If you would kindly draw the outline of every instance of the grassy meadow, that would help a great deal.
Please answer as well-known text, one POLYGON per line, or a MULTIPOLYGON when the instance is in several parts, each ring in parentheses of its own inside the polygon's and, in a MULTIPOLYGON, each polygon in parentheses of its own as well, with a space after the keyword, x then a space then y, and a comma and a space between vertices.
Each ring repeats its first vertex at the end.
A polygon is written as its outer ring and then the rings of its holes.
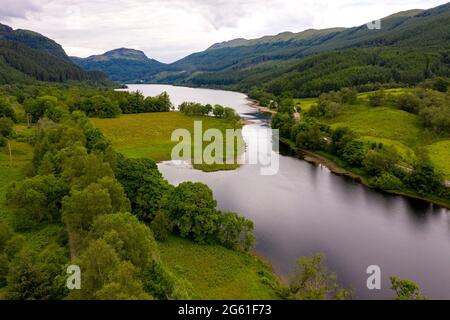
MULTIPOLYGON (((345 105, 342 112, 335 119, 324 119, 323 122, 329 125, 333 128, 342 127, 347 127, 360 134, 361 140, 370 142, 381 143, 395 147, 403 159, 404 164, 413 163, 416 157, 416 150, 421 149, 426 150, 432 162, 444 175, 446 179, 450 179, 450 137, 447 139, 441 137, 437 137, 422 127, 418 116, 401 110, 395 107, 393 100, 388 98, 383 106, 379 107, 371 107, 368 102, 369 93, 358 94, 358 102, 353 105, 345 105)), ((303 111, 309 109, 314 99, 298 99, 303 111), (304 104, 307 108, 303 108, 304 104)), ((411 90, 409 89, 391 89, 384 92, 389 96, 394 96, 411 90)))
POLYGON ((268 267, 260 259, 248 254, 233 251, 217 245, 199 245, 187 240, 172 236, 167 242, 160 243, 160 250, 163 263, 173 272, 181 276, 189 282, 195 299, 206 300, 210 299, 215 300, 219 299, 232 300, 261 300, 280 299, 275 289, 278 285, 278 281, 268 267))
MULTIPOLYGON (((114 119, 92 119, 93 124, 103 132, 112 142, 115 149, 127 156, 133 158, 149 158, 158 162, 163 161, 171 160, 172 150, 179 142, 172 142, 171 137, 173 132, 178 129, 187 129, 193 138, 195 121, 202 121, 203 133, 209 129, 218 129, 225 135, 226 129, 234 129, 234 124, 222 119, 218 119, 210 117, 190 116, 185 115, 179 112, 167 112, 163 113, 154 113, 127 115, 123 115, 114 119)), ((195 165, 196 168, 205 171, 232 170, 237 168, 239 165, 225 165, 216 164, 212 165, 195 165)), ((226 154, 233 150, 227 150, 225 154, 218 155, 226 159, 226 154)), ((209 143, 204 142, 202 148, 204 149, 209 143)), ((192 155, 196 152, 192 146, 192 155)))
POLYGON ((25 173, 24 173, 26 165, 32 160, 33 154, 33 149, 31 145, 11 139, 10 142, 12 159, 11 159, 8 146, 0 148, 0 218, 5 218, 8 216, 5 201, 6 192, 9 184, 15 181, 21 180, 25 177, 25 173))

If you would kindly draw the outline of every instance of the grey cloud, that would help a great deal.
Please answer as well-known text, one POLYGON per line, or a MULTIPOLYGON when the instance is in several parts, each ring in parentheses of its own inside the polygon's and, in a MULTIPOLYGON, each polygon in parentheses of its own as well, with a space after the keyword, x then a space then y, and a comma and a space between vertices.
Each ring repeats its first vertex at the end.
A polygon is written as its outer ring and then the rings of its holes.
POLYGON ((38 1, 28 0, 17 0, 13 1, 9 0, 0 0, 0 19, 7 20, 14 18, 18 18, 25 19, 28 12, 35 12, 41 10, 41 5, 36 2, 38 1))

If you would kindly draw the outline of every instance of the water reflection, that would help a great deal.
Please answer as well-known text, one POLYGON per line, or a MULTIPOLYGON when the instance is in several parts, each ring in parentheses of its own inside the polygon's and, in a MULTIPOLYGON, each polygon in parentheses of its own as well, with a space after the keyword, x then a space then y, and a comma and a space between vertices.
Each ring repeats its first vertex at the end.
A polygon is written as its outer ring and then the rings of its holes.
MULTIPOLYGON (((227 172, 205 173, 186 167, 182 168, 165 163, 159 165, 160 170, 171 183, 176 184, 185 181, 198 181, 208 184, 213 190, 220 209, 240 212, 255 222, 255 231, 258 242, 255 251, 269 260, 278 274, 286 276, 291 273, 298 257, 319 252, 326 253, 329 268, 336 272, 340 280, 346 285, 354 288, 358 298, 369 299, 389 298, 393 295, 389 288, 389 276, 394 275, 415 280, 421 285, 425 294, 434 298, 450 298, 450 278, 447 273, 450 268, 450 219, 447 210, 416 200, 386 194, 369 189, 348 179, 334 175, 325 168, 315 166, 291 157, 280 156, 280 172, 274 176, 261 176, 257 165, 245 165, 235 171, 227 172), (369 291, 366 287, 366 270, 369 265, 379 265, 382 270, 382 291, 369 291)), ((249 106, 245 95, 221 91, 163 86, 131 86, 131 89, 139 89, 148 95, 155 95, 165 90, 180 103, 186 100, 212 104, 218 103, 230 106, 251 118, 255 110, 249 106)), ((258 120, 253 126, 263 125, 263 120, 258 120)))

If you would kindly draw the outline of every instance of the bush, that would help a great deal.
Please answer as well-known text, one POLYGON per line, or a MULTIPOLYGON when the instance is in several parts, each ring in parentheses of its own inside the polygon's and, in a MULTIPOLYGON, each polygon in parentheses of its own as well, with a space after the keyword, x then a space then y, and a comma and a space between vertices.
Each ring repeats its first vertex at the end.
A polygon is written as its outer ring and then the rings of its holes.
POLYGON ((396 98, 396 106, 402 110, 409 112, 409 113, 418 114, 421 108, 422 103, 420 99, 417 95, 409 93, 404 94, 400 95, 396 98))
POLYGON ((380 176, 375 178, 373 182, 373 186, 382 190, 390 191, 397 190, 401 190, 405 187, 404 186, 401 180, 391 173, 385 172, 380 176))
POLYGON ((310 116, 315 117, 320 117, 327 118, 329 119, 334 118, 339 115, 342 111, 342 105, 338 102, 334 101, 330 99, 326 96, 322 95, 319 99, 318 104, 312 106, 310 110, 306 113, 310 116))
POLYGON ((68 192, 68 188, 62 179, 52 176, 38 176, 13 183, 8 189, 6 197, 8 205, 15 213, 16 223, 19 228, 27 229, 35 226, 43 222, 60 222, 60 217, 61 201, 68 192))
POLYGON ((146 267, 143 273, 144 285, 144 290, 159 300, 185 300, 191 298, 191 290, 190 285, 187 281, 183 281, 179 279, 162 265, 160 262, 153 261, 146 267))
POLYGON ((392 172, 398 162, 399 156, 395 149, 391 147, 384 147, 380 148, 373 149, 368 151, 365 157, 363 162, 364 168, 370 175, 378 176, 385 172, 392 172))
POLYGON ((449 81, 443 78, 439 77, 434 81, 432 86, 433 90, 439 91, 442 92, 447 92, 448 88, 448 87, 450 83, 449 81))
POLYGON ((9 118, 10 118, 14 121, 16 121, 16 117, 15 112, 10 103, 6 100, 2 98, 0 98, 0 118, 4 117, 9 118))
POLYGON ((150 225, 151 229, 152 230, 156 240, 161 241, 167 241, 169 236, 173 229, 173 225, 168 216, 162 211, 158 211, 150 225))
POLYGON ((2 117, 1 119, 0 117, 0 136, 7 137, 11 136, 14 132, 13 128, 14 124, 12 120, 9 118, 2 117))
POLYGON ((385 103, 386 97, 384 91, 378 91, 369 95, 369 105, 373 107, 377 107, 381 106, 385 103))
POLYGON ((220 220, 219 227, 218 239, 221 244, 231 249, 248 251, 252 248, 255 243, 255 238, 253 234, 254 225, 252 221, 246 219, 233 212, 222 213, 220 220))

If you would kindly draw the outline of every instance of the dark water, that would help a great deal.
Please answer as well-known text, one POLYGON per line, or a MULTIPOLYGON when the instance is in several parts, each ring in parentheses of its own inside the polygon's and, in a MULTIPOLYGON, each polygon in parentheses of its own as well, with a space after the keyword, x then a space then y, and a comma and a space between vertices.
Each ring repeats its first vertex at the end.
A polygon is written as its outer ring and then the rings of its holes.
MULTIPOLYGON (((239 212, 255 222, 257 243, 255 251, 268 259, 278 274, 284 277, 291 273, 296 259, 300 256, 321 253, 326 254, 328 267, 337 273, 340 283, 355 288, 356 298, 363 299, 391 298, 392 294, 389 288, 389 276, 394 275, 418 282, 427 296, 437 299, 450 299, 450 224, 449 211, 424 202, 411 200, 403 197, 386 195, 367 188, 348 179, 331 174, 326 168, 314 166, 297 159, 281 156, 279 173, 273 176, 262 176, 257 165, 245 165, 233 172, 205 173, 169 163, 160 164, 160 170, 171 183, 176 184, 186 181, 198 181, 208 184, 213 190, 220 209, 239 212), (367 275, 366 270, 369 265, 380 265, 382 273, 382 291, 369 291, 366 286, 367 275)), ((218 103, 231 106, 247 118, 257 117, 255 109, 250 107, 245 95, 222 91, 182 88, 168 86, 136 85, 129 89, 143 91, 145 95, 155 95, 167 90, 176 105, 186 100, 207 103, 218 103)), ((259 120, 254 124, 244 127, 244 137, 248 137, 252 131, 265 124, 259 120)))

